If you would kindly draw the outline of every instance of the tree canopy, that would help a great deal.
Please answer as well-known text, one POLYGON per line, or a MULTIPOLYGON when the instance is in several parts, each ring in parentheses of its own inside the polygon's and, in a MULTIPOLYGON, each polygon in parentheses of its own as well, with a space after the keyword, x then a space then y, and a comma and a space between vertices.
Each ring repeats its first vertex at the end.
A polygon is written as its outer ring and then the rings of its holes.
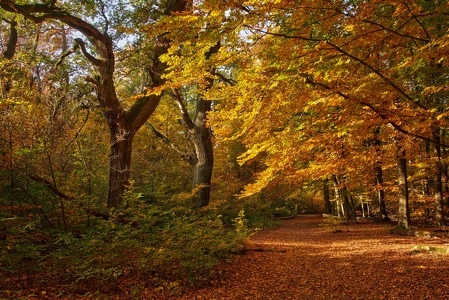
MULTIPOLYGON (((70 255, 62 250, 64 245, 91 259, 89 264, 77 265, 77 278, 92 278, 98 257, 87 249, 102 248, 109 258, 126 249, 136 250, 136 265, 148 254, 148 269, 180 269, 181 276, 198 273, 236 249, 251 228, 263 227, 280 217, 290 217, 301 212, 322 211, 348 222, 367 215, 406 228, 424 221, 440 228, 446 224, 449 189, 448 152, 449 42, 448 1, 345 0, 193 1, 178 0, 150 1, 103 0, 69 1, 30 1, 0 0, 0 228, 6 243, 3 251, 21 263, 25 257, 37 258, 39 242, 27 247, 34 238, 44 245, 58 245, 55 254, 69 260, 70 255), (197 268, 185 261, 205 255, 197 268), (190 243, 183 252, 183 240, 190 243)), ((109 260, 103 265, 108 279, 116 271, 109 260)), ((8 267, 12 274, 17 266, 11 261, 8 267)))

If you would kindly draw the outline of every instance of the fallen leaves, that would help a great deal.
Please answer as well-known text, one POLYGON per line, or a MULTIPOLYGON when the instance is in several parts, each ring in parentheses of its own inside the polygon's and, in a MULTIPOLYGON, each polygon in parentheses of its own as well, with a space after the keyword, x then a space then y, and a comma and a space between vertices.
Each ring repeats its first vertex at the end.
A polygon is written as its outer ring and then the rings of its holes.
MULTIPOLYGON (((246 246, 247 250, 234 256, 231 261, 223 264, 216 270, 216 276, 206 284, 200 287, 168 289, 149 285, 149 278, 142 274, 117 279, 118 292, 110 295, 100 295, 93 293, 87 296, 76 295, 71 299, 94 299, 103 297, 109 299, 178 299, 182 300, 203 299, 211 300, 270 299, 444 299, 449 297, 449 286, 446 281, 449 276, 448 253, 439 250, 448 247, 448 238, 430 238, 392 234, 387 226, 382 224, 366 223, 345 226, 343 232, 335 234, 318 225, 324 221, 320 215, 306 215, 283 221, 281 227, 262 231, 254 235, 246 246)), ((57 295, 54 286, 33 293, 41 299, 52 299, 57 295)), ((5 293, 0 295, 7 298, 11 293, 5 293)), ((24 292, 22 296, 31 295, 24 292)))
POLYGON ((251 251, 235 258, 233 262, 224 266, 223 276, 209 286, 191 292, 178 299, 427 299, 445 298, 449 296, 448 286, 440 284, 449 274, 449 268, 442 261, 448 261, 448 255, 428 251, 419 256, 406 255, 418 244, 424 244, 430 249, 437 248, 445 243, 445 239, 429 239, 391 234, 385 225, 369 223, 347 226, 343 232, 336 235, 319 226, 323 218, 316 216, 300 216, 292 220, 283 221, 281 228, 259 232, 251 239, 249 247, 269 251, 251 251), (268 250, 281 248, 284 252, 268 250))

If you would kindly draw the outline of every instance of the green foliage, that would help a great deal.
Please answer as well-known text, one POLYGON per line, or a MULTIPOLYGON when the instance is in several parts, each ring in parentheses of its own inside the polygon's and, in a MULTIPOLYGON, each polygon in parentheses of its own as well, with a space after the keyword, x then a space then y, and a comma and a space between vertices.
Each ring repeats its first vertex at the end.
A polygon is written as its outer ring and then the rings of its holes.
POLYGON ((241 223, 244 219, 244 226, 251 231, 257 230, 263 228, 271 228, 278 225, 278 221, 273 214, 273 209, 270 203, 263 200, 257 196, 253 196, 245 199, 232 199, 225 201, 217 201, 212 203, 207 209, 212 210, 217 214, 220 215, 225 226, 229 228, 239 227, 241 223))
POLYGON ((152 244, 146 247, 146 252, 152 260, 154 267, 158 267, 157 269, 162 270, 164 265, 176 267, 170 270, 178 278, 185 278, 191 282, 207 278, 208 271, 231 253, 236 251, 239 246, 239 241, 242 235, 241 227, 237 227, 238 230, 229 230, 225 228, 219 216, 200 216, 186 212, 182 215, 171 220, 165 224, 161 232, 161 244, 152 244))
POLYGON ((37 278, 50 272, 58 275, 61 283, 82 294, 95 290, 113 289, 117 279, 131 274, 142 273, 146 274, 149 284, 156 288, 165 289, 175 292, 183 286, 198 283, 208 279, 217 265, 231 254, 238 252, 249 232, 247 219, 242 209, 227 225, 223 221, 223 216, 212 210, 193 211, 189 205, 182 205, 182 200, 157 200, 149 203, 130 187, 121 206, 110 211, 107 219, 92 216, 88 227, 83 219, 78 225, 75 218, 70 218, 69 231, 45 228, 39 224, 39 219, 33 218, 25 222, 26 218, 1 219, 3 225, 9 222, 6 240, 0 242, 0 254, 3 258, 1 268, 5 271, 1 280, 5 281, 11 277, 9 289, 26 288, 36 283, 27 282, 28 278, 37 278))
POLYGON ((429 253, 430 252, 441 254, 445 254, 449 253, 449 248, 447 247, 439 247, 427 246, 417 245, 419 246, 415 246, 411 252, 409 253, 412 254, 429 253))
POLYGON ((340 226, 344 225, 344 221, 338 220, 338 218, 331 216, 327 218, 326 218, 320 226, 327 228, 328 228, 332 231, 331 232, 337 233, 335 232, 341 232, 340 227, 340 226))

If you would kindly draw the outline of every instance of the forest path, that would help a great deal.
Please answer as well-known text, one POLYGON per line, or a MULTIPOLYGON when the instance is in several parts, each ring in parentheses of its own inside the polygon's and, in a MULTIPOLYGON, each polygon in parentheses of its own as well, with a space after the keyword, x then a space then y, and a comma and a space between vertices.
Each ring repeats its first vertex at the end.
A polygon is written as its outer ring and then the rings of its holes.
POLYGON ((284 220, 279 228, 264 230, 253 235, 247 245, 247 249, 259 250, 264 249, 268 251, 248 251, 243 255, 237 256, 233 261, 222 268, 219 275, 209 285, 183 296, 171 299, 252 299, 410 299, 449 299, 449 254, 423 250, 422 247, 447 248, 448 239, 410 237, 391 234, 388 226, 383 224, 364 223, 339 227, 340 232, 332 232, 334 228, 321 226, 325 218, 319 215, 302 215, 290 220, 284 220))

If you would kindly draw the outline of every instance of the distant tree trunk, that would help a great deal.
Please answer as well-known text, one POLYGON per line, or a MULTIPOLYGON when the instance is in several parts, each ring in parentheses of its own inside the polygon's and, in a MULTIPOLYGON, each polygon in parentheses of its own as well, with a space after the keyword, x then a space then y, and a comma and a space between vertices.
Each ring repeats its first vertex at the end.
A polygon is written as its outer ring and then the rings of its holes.
POLYGON ((433 138, 435 142, 434 145, 434 154, 435 158, 434 167, 434 195, 435 217, 435 221, 437 226, 444 226, 445 224, 444 218, 443 199, 442 175, 441 152, 441 148, 439 143, 440 141, 440 129, 438 126, 434 126, 432 129, 433 138))
POLYGON ((328 179, 325 179, 323 183, 323 193, 325 208, 325 213, 328 214, 332 214, 332 209, 330 200, 329 181, 328 179))
POLYGON ((342 193, 339 186, 340 183, 336 175, 335 174, 332 178, 334 186, 335 200, 337 211, 337 217, 340 221, 343 217, 346 217, 347 209, 346 210, 344 200, 342 203, 342 193))
MULTIPOLYGON (((441 162, 442 173, 444 180, 443 189, 445 193, 449 192, 449 177, 448 166, 442 159, 441 162)), ((445 129, 441 129, 441 133, 442 133, 440 137, 441 138, 441 142, 444 146, 446 144, 446 140, 445 139, 446 135, 446 131, 445 129)), ((447 157, 447 148, 443 146, 444 147, 441 147, 442 156, 447 157)), ((443 202, 444 204, 444 199, 443 202)))
MULTIPOLYGON (((431 168, 428 164, 425 168, 424 173, 426 174, 426 178, 423 181, 423 195, 427 196, 431 194, 430 185, 431 180, 430 179, 431 168)), ((424 141, 425 147, 425 158, 430 161, 432 156, 431 153, 431 143, 428 141, 424 141)))
POLYGON ((382 163, 378 161, 378 164, 375 169, 376 175, 376 183, 378 187, 377 194, 379 209, 380 216, 379 217, 379 221, 383 222, 387 222, 390 220, 386 209, 385 198, 385 192, 383 188, 383 176, 382 163))
POLYGON ((382 162, 381 153, 382 153, 381 146, 381 142, 377 137, 380 132, 380 128, 378 126, 375 131, 375 137, 373 143, 375 147, 377 155, 375 166, 375 176, 377 195, 379 207, 379 221, 383 222, 385 221, 389 221, 388 213, 387 212, 385 202, 385 196, 383 176, 382 162))
POLYGON ((358 223, 357 220, 356 210, 353 198, 354 197, 350 196, 350 205, 352 213, 353 220, 356 225, 358 223))
POLYGON ((347 190, 346 188, 342 188, 341 191, 343 199, 344 217, 346 225, 347 224, 349 224, 349 211, 350 207, 349 202, 349 198, 347 194, 347 190))
POLYGON ((411 227, 410 218, 408 192, 407 172, 406 155, 406 151, 399 148, 397 150, 397 164, 398 176, 399 198, 399 214, 398 227, 409 229, 411 227))
MULTIPOLYGON (((349 224, 349 215, 351 210, 352 210, 352 214, 354 218, 355 224, 357 221, 356 222, 355 208, 351 208, 350 197, 346 186, 343 182, 343 186, 340 188, 341 184, 342 185, 341 181, 338 177, 334 175, 333 177, 334 185, 336 189, 336 195, 337 205, 338 205, 340 201, 341 205, 341 208, 346 224, 349 224), (342 204, 339 199, 343 199, 343 200, 342 204), (337 197, 338 194, 338 199, 337 197)), ((339 212, 339 219, 340 217, 340 210, 339 212)), ((343 177, 342 175, 343 179, 344 181, 344 175, 343 177)))

